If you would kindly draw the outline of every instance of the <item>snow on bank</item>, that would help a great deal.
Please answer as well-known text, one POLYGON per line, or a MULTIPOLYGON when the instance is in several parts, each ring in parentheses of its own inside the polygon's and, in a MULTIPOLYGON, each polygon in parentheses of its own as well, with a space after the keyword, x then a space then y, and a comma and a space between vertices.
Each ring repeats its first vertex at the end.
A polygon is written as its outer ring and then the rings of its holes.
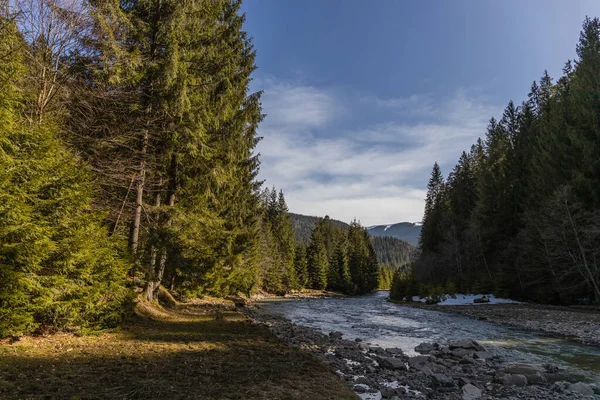
MULTIPOLYGON (((501 298, 497 298, 492 294, 476 294, 478 295, 470 294, 456 294, 454 298, 449 295, 443 295, 442 298, 443 300, 436 304, 441 305, 472 305, 476 304, 480 305, 491 304, 521 304, 523 303, 514 300, 501 298), (486 303, 475 303, 473 300, 483 298, 481 297, 485 297, 490 301, 486 303)), ((426 302, 426 298, 422 298, 418 296, 415 296, 411 299, 416 302, 426 302)))

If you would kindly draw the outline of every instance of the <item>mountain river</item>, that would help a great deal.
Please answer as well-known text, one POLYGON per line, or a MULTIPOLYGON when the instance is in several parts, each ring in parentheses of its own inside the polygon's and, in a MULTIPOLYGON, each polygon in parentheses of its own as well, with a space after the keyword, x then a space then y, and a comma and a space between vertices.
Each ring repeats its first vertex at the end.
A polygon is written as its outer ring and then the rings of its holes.
POLYGON ((600 348, 580 344, 564 339, 538 334, 474 319, 459 315, 409 307, 387 302, 388 291, 380 291, 371 295, 359 297, 291 300, 270 300, 259 303, 261 308, 271 313, 282 315, 297 324, 317 328, 325 332, 336 331, 343 333, 345 339, 359 338, 365 341, 385 347, 399 347, 408 355, 415 355, 414 347, 423 342, 443 342, 456 339, 472 339, 476 340, 504 362, 515 361, 533 363, 539 365, 549 363, 563 369, 573 381, 579 380, 600 383, 600 348))

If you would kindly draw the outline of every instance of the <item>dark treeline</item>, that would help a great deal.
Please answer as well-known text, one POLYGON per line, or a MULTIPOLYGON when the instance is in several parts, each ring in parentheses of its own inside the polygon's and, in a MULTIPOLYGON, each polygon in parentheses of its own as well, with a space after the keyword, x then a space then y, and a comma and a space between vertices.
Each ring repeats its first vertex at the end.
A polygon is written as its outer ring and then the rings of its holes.
POLYGON ((379 266, 372 242, 366 228, 362 227, 358 222, 353 221, 347 229, 336 226, 328 216, 318 219, 312 231, 310 240, 306 248, 303 243, 298 243, 298 251, 299 255, 306 254, 305 260, 300 256, 296 257, 298 277, 307 282, 307 287, 315 289, 327 289, 352 294, 363 294, 378 288, 379 266))
POLYGON ((133 295, 154 301, 164 286, 180 299, 207 294, 222 296, 254 293, 261 290, 282 292, 305 287, 342 289, 352 293, 363 293, 377 286, 377 264, 364 230, 355 223, 349 232, 334 239, 319 230, 306 253, 296 245, 282 192, 262 191, 256 177, 259 166, 256 129, 263 118, 259 94, 248 91, 256 53, 244 30, 239 0, 200 0, 196 1, 150 0, 132 2, 60 0, 25 0, 14 2, 0 0, 0 337, 57 329, 88 330, 120 323, 132 302, 133 295))
POLYGON ((458 163, 445 180, 436 163, 428 185, 424 222, 420 240, 422 254, 413 268, 413 276, 407 274, 403 287, 414 293, 413 279, 430 287, 451 287, 461 292, 476 291, 493 292, 499 295, 551 303, 600 302, 600 270, 598 253, 600 242, 600 20, 587 18, 584 23, 577 49, 578 60, 567 62, 563 70, 564 75, 555 82, 545 72, 539 82, 534 82, 527 100, 519 105, 509 102, 500 120, 491 119, 485 136, 460 156, 458 163))
MULTIPOLYGON (((405 265, 415 258, 417 254, 417 249, 405 241, 391 237, 371 236, 371 238, 376 255, 380 265, 389 267, 392 272, 405 265)), ((307 246, 311 239, 312 232, 315 226, 320 219, 319 217, 309 216, 299 214, 289 213, 294 230, 294 235, 297 241, 307 246)), ((328 219, 335 228, 343 230, 348 230, 351 226, 339 220, 332 219, 328 219)))

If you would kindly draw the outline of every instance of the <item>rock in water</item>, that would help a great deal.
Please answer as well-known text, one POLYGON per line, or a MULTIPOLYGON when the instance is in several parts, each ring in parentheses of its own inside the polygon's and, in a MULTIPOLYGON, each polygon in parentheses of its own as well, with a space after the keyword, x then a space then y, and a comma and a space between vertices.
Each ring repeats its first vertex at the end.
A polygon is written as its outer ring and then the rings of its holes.
POLYGON ((467 384, 462 387, 462 399, 465 400, 474 400, 479 399, 482 395, 482 390, 471 384, 467 384))
POLYGON ((415 347, 415 351, 421 354, 428 354, 434 351, 440 347, 437 343, 433 343, 435 344, 424 342, 415 347))

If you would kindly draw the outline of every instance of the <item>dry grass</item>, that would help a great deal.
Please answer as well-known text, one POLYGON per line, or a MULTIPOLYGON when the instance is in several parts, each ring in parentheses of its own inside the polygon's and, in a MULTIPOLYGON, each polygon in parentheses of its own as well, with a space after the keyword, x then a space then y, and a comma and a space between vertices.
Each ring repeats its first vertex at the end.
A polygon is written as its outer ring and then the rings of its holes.
POLYGON ((119 330, 94 336, 77 337, 69 334, 59 334, 46 337, 26 337, 16 342, 0 341, 0 398, 5 399, 260 399, 355 399, 353 392, 329 370, 309 354, 281 345, 264 327, 256 326, 226 303, 216 301, 211 303, 180 305, 168 310, 139 303, 136 315, 119 330))

